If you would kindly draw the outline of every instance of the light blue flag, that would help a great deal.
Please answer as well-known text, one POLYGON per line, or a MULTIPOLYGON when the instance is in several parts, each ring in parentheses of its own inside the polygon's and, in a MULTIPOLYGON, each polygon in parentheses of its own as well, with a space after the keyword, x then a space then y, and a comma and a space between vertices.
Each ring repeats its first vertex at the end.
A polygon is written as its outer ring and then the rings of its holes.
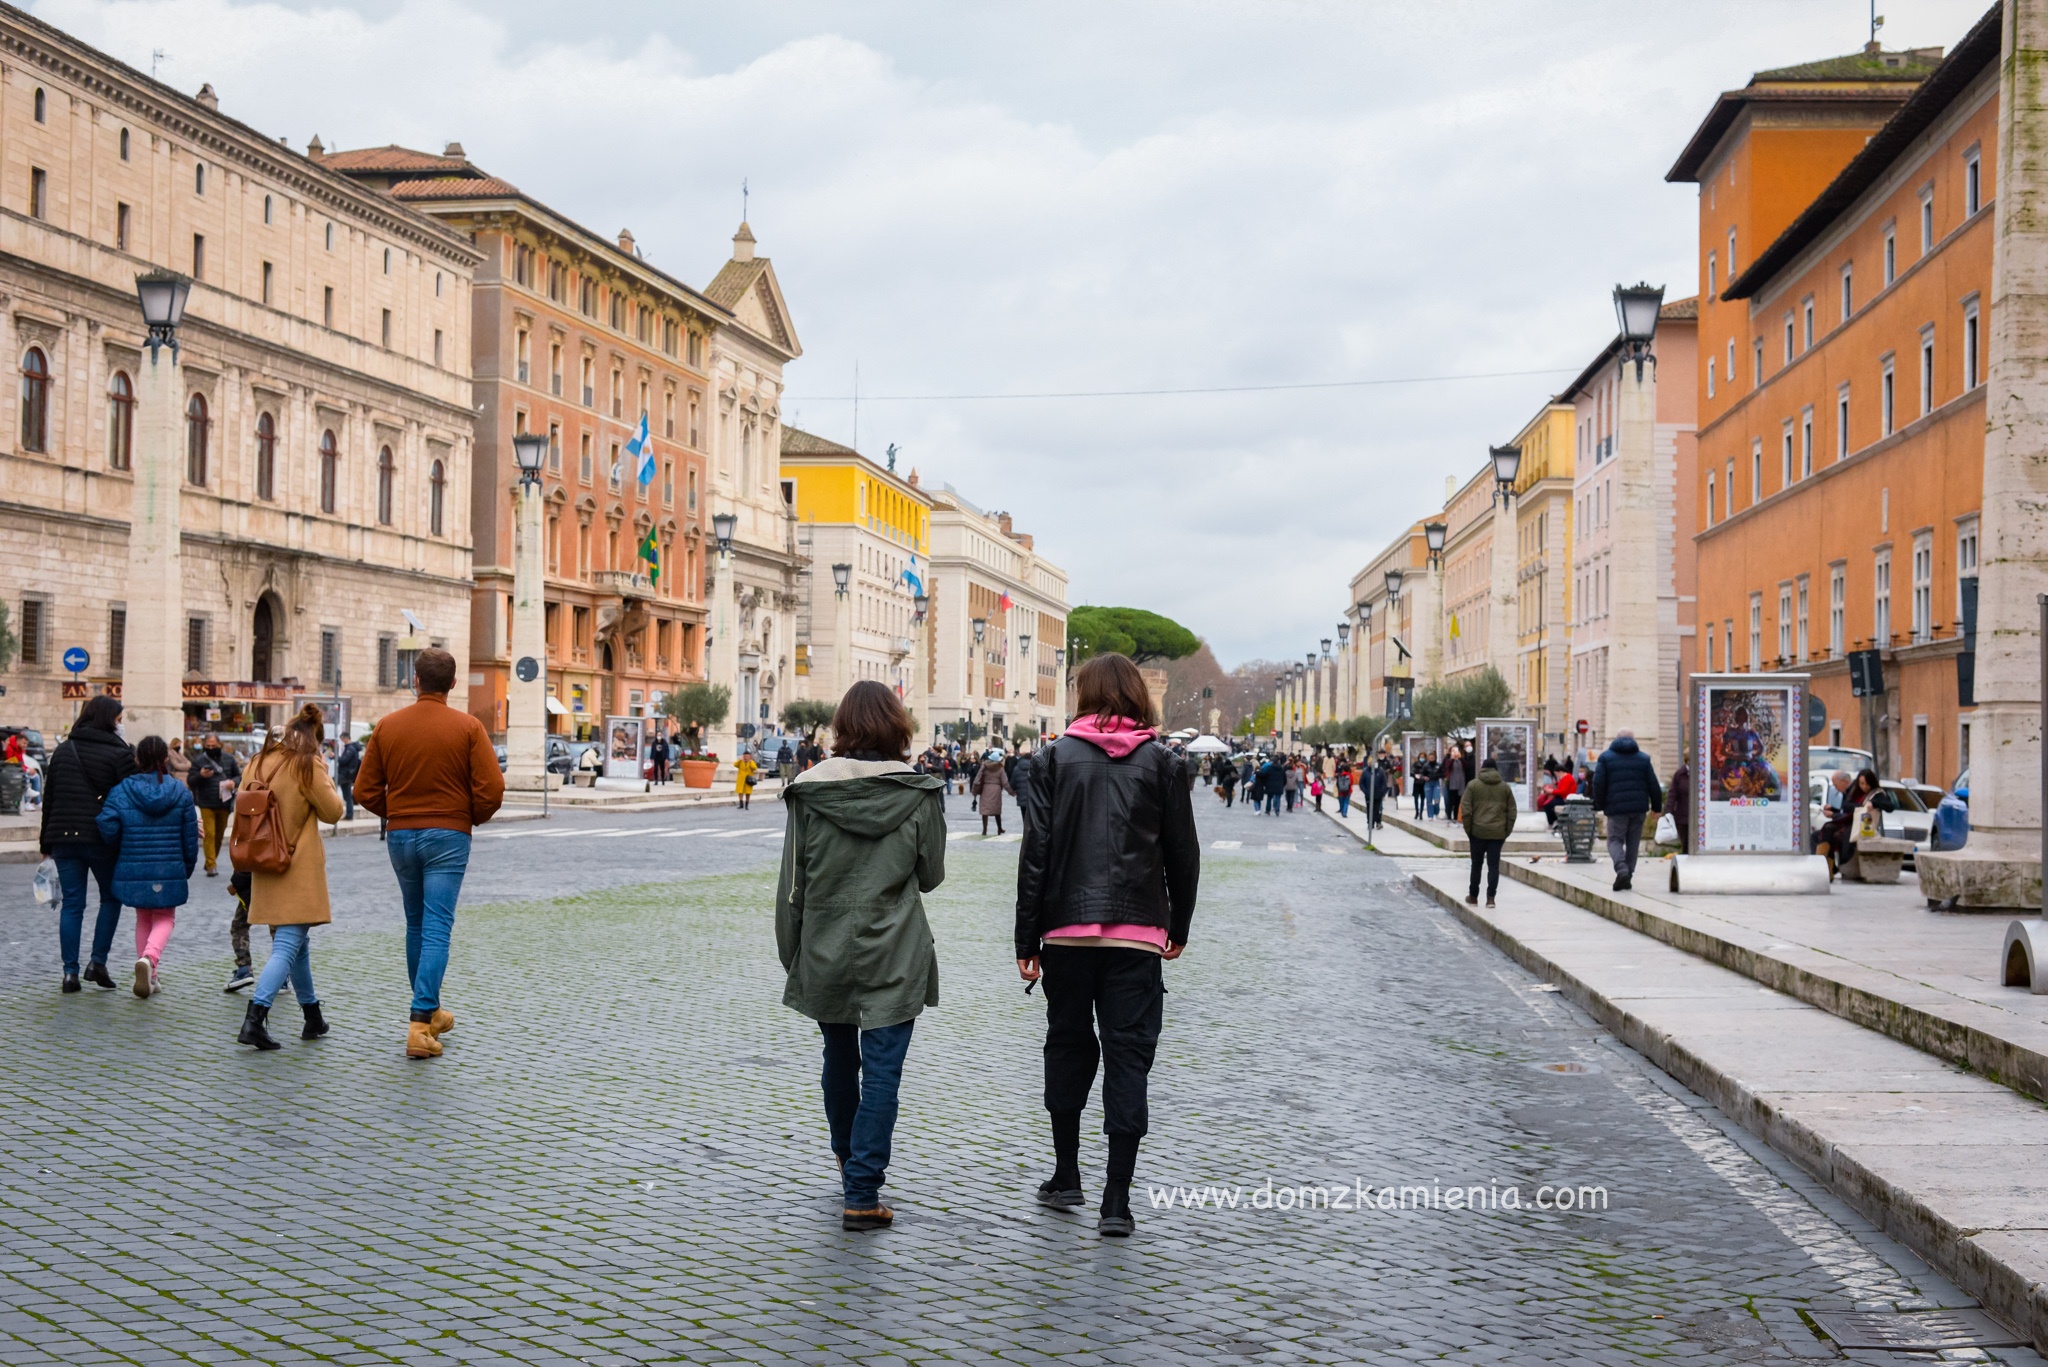
POLYGON ((656 462, 651 443, 651 437, 647 415, 643 410, 637 430, 624 448, 628 457, 636 457, 638 461, 637 472, 638 483, 643 487, 652 483, 656 472, 656 462))
POLYGON ((902 578, 911 588, 913 594, 920 594, 926 592, 922 580, 917 570, 917 564, 916 555, 911 553, 908 564, 902 573, 902 578))

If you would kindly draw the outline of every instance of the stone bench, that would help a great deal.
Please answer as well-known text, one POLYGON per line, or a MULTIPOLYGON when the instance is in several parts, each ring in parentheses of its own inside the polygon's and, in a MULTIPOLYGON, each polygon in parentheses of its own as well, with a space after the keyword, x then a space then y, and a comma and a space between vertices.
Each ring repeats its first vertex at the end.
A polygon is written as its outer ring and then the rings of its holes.
POLYGON ((1898 884, 1904 860, 1915 849, 1912 841, 1883 838, 1868 838, 1856 842, 1855 852, 1841 867, 1841 875, 1845 880, 1876 884, 1898 884))

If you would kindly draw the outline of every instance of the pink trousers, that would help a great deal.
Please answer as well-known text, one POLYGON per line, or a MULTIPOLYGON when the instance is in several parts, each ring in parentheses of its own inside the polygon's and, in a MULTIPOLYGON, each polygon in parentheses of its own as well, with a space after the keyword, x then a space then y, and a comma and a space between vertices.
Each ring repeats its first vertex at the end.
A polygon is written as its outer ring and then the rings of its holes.
POLYGON ((175 908, 158 909, 135 907, 137 958, 147 958, 153 965, 160 965, 161 957, 173 930, 175 914, 175 908))

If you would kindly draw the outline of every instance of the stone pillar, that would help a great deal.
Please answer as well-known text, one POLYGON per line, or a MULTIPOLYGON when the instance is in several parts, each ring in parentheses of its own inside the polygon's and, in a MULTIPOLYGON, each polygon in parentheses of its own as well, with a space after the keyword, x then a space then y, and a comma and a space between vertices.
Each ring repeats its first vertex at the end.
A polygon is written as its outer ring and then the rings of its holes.
POLYGON ((1415 677, 1417 689, 1440 681, 1443 675, 1444 634, 1443 627, 1443 569, 1441 565, 1416 576, 1412 611, 1414 619, 1412 630, 1410 672, 1415 677))
POLYGON ((1335 668, 1332 719, 1341 722, 1349 719, 1354 714, 1350 697, 1349 682, 1351 645, 1348 637, 1340 642, 1335 664, 1335 668))
POLYGON ((852 590, 838 591, 835 587, 834 618, 834 648, 833 652, 834 706, 845 695, 853 682, 851 666, 851 612, 852 590))
POLYGON ((167 346, 146 349, 139 366, 126 590, 126 631, 123 676, 124 732, 133 741, 154 733, 168 740, 183 736, 182 684, 185 623, 181 545, 182 450, 179 439, 183 406, 177 352, 167 346))
POLYGON ((725 720, 706 730, 705 747, 719 756, 721 775, 737 758, 736 714, 739 704, 738 671, 738 624, 735 551, 720 552, 714 549, 716 560, 712 603, 711 640, 707 655, 707 675, 710 682, 731 689, 731 703, 725 720))
POLYGON ((1957 899, 1961 905, 2029 910, 2042 908, 2042 663, 2037 595, 2048 591, 2048 393, 2048 356, 2040 342, 2048 332, 2048 0, 2005 0, 2003 22, 1987 403, 1974 715, 1971 728, 1971 833, 1965 850, 1918 856, 1922 890, 1930 900, 1957 899))
POLYGON ((1284 683, 1276 683, 1276 692, 1274 702, 1274 710, 1273 729, 1276 734, 1275 745, 1284 746, 1286 732, 1285 689, 1284 683))
POLYGON ((514 553, 513 611, 509 652, 512 671, 506 683, 506 787, 537 790, 543 785, 545 768, 545 704, 547 673, 544 613, 545 586, 542 556, 542 500, 538 483, 522 482, 519 494, 514 553), (532 657, 539 669, 531 682, 521 681, 516 668, 521 657, 532 657))
MULTIPOLYGON (((1676 745, 1661 733, 1668 692, 1659 665, 1659 584, 1665 576, 1658 562, 1660 500, 1658 495, 1655 444, 1655 362, 1647 364, 1639 380, 1633 362, 1623 362, 1616 390, 1617 411, 1614 498, 1614 545, 1606 711, 1608 740, 1620 729, 1632 730, 1643 751, 1651 756, 1661 780, 1672 772, 1677 762, 1676 745)), ((1674 382, 1690 382, 1689 377, 1674 376, 1674 382)))
MULTIPOLYGON (((1510 492, 1498 491, 1493 505, 1489 562, 1490 566, 1487 661, 1507 683, 1520 706, 1516 663, 1518 640, 1518 596, 1515 588, 1518 550, 1517 524, 1510 492)), ((1513 715, 1527 715, 1518 709, 1513 715)))

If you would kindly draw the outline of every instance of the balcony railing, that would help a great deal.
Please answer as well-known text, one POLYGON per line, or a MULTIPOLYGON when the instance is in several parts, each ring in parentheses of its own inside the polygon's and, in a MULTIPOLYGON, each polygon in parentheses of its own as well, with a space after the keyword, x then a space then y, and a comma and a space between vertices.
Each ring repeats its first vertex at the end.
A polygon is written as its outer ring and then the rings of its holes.
POLYGON ((643 572, 616 570, 600 570, 593 573, 593 582, 601 591, 618 593, 625 598, 644 598, 652 596, 653 588, 647 576, 643 572))

